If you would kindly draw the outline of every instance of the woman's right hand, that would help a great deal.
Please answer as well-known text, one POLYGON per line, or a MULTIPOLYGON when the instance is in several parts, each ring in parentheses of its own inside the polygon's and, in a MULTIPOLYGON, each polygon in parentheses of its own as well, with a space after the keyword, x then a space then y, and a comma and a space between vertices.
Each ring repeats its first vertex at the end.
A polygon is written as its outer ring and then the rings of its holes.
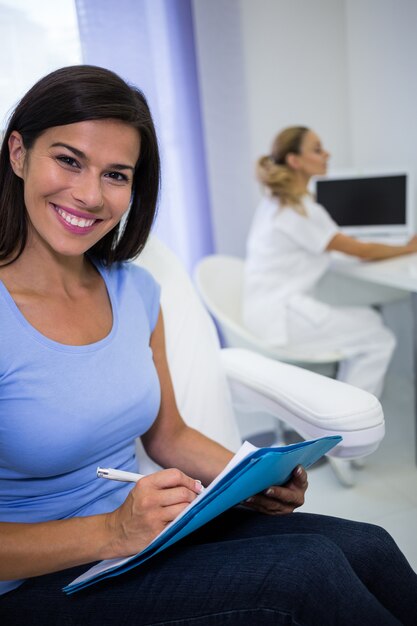
POLYGON ((417 235, 415 235, 408 241, 407 246, 410 250, 411 253, 416 252, 417 252, 417 235))
POLYGON ((107 515, 106 525, 111 537, 111 548, 112 558, 129 556, 142 550, 173 520, 179 515, 182 511, 202 490, 201 484, 198 480, 192 479, 178 469, 166 469, 141 478, 132 489, 124 503, 117 509, 107 515))

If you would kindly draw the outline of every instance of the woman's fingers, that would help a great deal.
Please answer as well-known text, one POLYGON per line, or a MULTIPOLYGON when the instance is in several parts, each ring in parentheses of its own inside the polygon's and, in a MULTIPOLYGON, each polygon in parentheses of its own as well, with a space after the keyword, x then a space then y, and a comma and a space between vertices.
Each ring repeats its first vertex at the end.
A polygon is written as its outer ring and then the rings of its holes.
POLYGON ((289 485, 293 484, 297 487, 301 488, 305 491, 308 486, 308 476, 306 470, 299 464, 293 471, 290 481, 286 484, 289 485))
POLYGON ((157 489, 168 489, 181 486, 189 490, 198 495, 201 492, 202 488, 201 482, 190 477, 185 474, 177 468, 169 468, 171 469, 162 470, 144 477, 137 483, 137 487, 151 486, 157 489))
POLYGON ((198 495, 195 491, 183 486, 169 488, 157 489, 153 486, 147 486, 143 485, 142 487, 138 484, 134 489, 133 495, 138 505, 142 509, 153 509, 159 507, 165 508, 178 504, 182 504, 187 505, 193 501, 198 495))
POLYGON ((201 482, 191 478, 177 469, 169 469, 157 472, 141 479, 132 490, 131 494, 134 501, 133 513, 139 516, 150 515, 157 521, 165 522, 170 521, 175 518, 177 510, 181 510, 195 499, 202 489, 201 482))
POLYGON ((292 504, 280 501, 262 494, 258 494, 246 500, 244 504, 260 512, 273 515, 283 514, 287 514, 293 512, 297 505, 292 504))
POLYGON ((301 466, 297 466, 294 471, 289 481, 284 486, 271 486, 262 493, 256 495, 245 501, 245 504, 261 512, 271 514, 286 514, 303 505, 305 492, 308 486, 307 473, 301 466))
POLYGON ((110 527, 114 536, 114 541, 122 557, 139 551, 147 545, 191 502, 195 499, 202 489, 201 483, 177 469, 167 469, 141 478, 131 490, 124 503, 112 513, 108 515, 110 527))

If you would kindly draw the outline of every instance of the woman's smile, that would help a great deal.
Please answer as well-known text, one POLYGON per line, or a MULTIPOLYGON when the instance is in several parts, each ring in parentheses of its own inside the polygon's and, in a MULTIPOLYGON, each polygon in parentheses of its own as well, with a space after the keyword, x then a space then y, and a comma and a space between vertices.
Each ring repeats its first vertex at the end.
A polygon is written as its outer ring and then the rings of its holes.
POLYGON ((89 216, 73 209, 64 208, 51 203, 58 216, 64 227, 77 234, 86 234, 93 230, 94 225, 102 221, 101 219, 89 216))

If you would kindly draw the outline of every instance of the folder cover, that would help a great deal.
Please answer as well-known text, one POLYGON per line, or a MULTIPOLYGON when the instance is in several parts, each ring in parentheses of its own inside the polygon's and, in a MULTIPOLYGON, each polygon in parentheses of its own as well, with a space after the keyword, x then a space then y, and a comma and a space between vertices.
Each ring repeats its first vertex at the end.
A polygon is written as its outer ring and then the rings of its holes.
POLYGON ((306 469, 342 440, 341 436, 335 435, 293 444, 286 446, 258 448, 247 442, 244 443, 226 467, 206 489, 201 493, 141 552, 126 558, 101 561, 63 588, 68 595, 106 578, 116 576, 139 565, 173 544, 228 509, 270 486, 283 484, 289 479, 294 468, 300 464, 306 469))

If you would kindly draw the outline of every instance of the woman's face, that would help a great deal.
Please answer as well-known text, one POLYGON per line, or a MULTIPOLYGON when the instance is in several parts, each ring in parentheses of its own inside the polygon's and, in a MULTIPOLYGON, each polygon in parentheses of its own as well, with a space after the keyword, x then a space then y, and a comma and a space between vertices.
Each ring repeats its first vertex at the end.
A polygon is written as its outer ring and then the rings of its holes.
POLYGON ((131 196, 134 171, 140 153, 140 136, 136 129, 118 120, 107 119, 88 121, 50 128, 40 135, 30 150, 26 151, 19 133, 13 132, 9 141, 11 163, 15 173, 23 179, 25 204, 29 221, 29 241, 31 245, 43 245, 62 255, 75 256, 83 254, 118 224, 129 206, 131 196))
POLYGON ((310 130, 305 133, 301 145, 300 152, 296 157, 296 168, 304 177, 309 178, 316 175, 324 175, 327 171, 327 163, 330 155, 323 147, 319 137, 314 132, 310 130))

